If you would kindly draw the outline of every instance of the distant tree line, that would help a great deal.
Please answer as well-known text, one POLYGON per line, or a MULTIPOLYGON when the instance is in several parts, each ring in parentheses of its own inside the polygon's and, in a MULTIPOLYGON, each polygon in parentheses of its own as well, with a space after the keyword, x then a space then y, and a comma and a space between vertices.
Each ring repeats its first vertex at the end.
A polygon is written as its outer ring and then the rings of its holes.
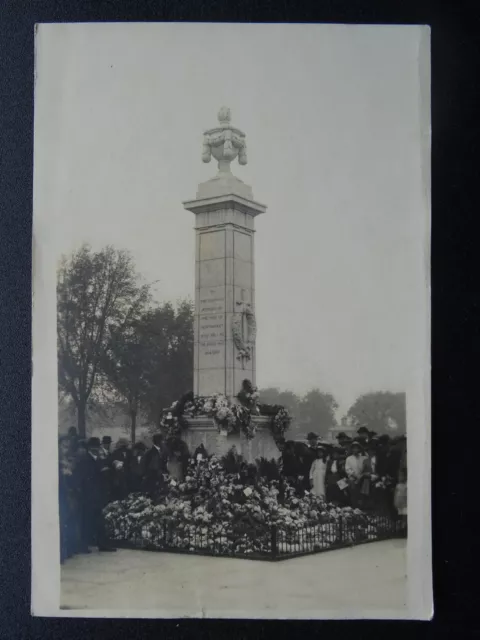
POLYGON ((319 435, 325 437, 330 428, 351 428, 356 429, 365 426, 379 434, 391 433, 406 434, 406 398, 404 393, 397 393, 386 391, 371 392, 361 395, 350 408, 345 416, 338 423, 336 415, 339 405, 332 394, 323 392, 317 388, 312 389, 302 396, 290 391, 282 391, 277 388, 267 388, 259 390, 261 402, 284 405, 294 417, 291 430, 291 437, 303 437, 310 431, 314 431, 319 435))
MULTIPOLYGON (((70 256, 61 260, 57 276, 57 332, 59 397, 75 408, 79 436, 86 437, 88 415, 104 406, 119 405, 129 418, 131 436, 134 441, 140 415, 146 416, 149 423, 158 426, 163 409, 193 388, 193 330, 194 308, 190 300, 159 304, 153 300, 152 285, 144 283, 129 252, 108 246, 97 252, 86 244, 70 256)), ((260 402, 285 405, 293 415, 292 437, 304 435, 308 431, 315 431, 321 435, 337 425, 336 414, 338 405, 333 395, 314 388, 301 397, 291 391, 274 388, 260 389, 260 402)), ((395 428, 400 434, 405 432, 405 394, 382 391, 360 396, 342 420, 342 424, 356 427, 365 425, 380 434, 395 428)))

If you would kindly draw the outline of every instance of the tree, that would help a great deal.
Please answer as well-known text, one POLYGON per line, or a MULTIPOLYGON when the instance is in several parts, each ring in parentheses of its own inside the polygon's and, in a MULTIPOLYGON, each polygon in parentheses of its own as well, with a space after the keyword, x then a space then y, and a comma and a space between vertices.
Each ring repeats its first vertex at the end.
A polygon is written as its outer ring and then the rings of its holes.
POLYGON ((76 406, 79 436, 85 437, 87 406, 93 394, 101 389, 101 366, 112 334, 131 323, 141 314, 149 300, 149 285, 140 286, 131 255, 126 251, 108 247, 94 253, 88 245, 84 245, 69 258, 63 258, 57 276, 57 328, 59 392, 71 397, 76 406))
POLYGON ((147 312, 139 318, 134 318, 124 326, 114 326, 110 328, 110 335, 101 365, 104 374, 111 391, 121 404, 125 407, 130 419, 130 426, 131 440, 135 443, 137 419, 140 409, 144 403, 148 388, 148 373, 152 366, 152 354, 154 350, 156 334, 152 329, 151 314, 147 312))
POLYGON ((158 427, 162 416, 163 410, 193 388, 193 354, 194 336, 193 323, 194 313, 192 301, 180 301, 175 309, 171 303, 166 303, 154 310, 149 315, 150 329, 155 337, 152 346, 150 365, 146 373, 146 388, 144 404, 150 421, 158 427))
POLYGON ((299 408, 301 427, 306 431, 314 431, 320 435, 325 436, 328 430, 337 424, 335 412, 338 408, 338 404, 332 394, 323 392, 316 388, 309 391, 302 399, 299 408))
POLYGON ((406 396, 404 392, 397 393, 385 391, 366 393, 360 396, 348 411, 347 418, 352 425, 358 428, 363 425, 379 434, 386 433, 394 430, 402 434, 406 432, 406 396))
POLYGON ((287 409, 294 419, 298 417, 299 411, 300 397, 290 390, 282 391, 278 388, 274 387, 269 387, 264 389, 259 389, 259 403, 284 406, 287 409))
POLYGON ((262 404, 281 405, 287 409, 292 417, 292 421, 288 432, 289 438, 294 438, 298 436, 299 406, 302 399, 296 394, 289 390, 282 391, 278 388, 274 387, 270 387, 259 390, 259 403, 262 404))

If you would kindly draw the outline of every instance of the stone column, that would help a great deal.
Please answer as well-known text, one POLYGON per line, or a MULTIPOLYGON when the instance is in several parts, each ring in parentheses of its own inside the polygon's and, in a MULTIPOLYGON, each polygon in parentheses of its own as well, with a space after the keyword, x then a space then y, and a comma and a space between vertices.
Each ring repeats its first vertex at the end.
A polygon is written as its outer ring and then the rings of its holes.
POLYGON ((255 345, 253 340, 248 343, 249 323, 254 316, 255 305, 254 242, 254 220, 256 216, 266 211, 266 207, 254 200, 251 188, 233 175, 230 170, 230 162, 238 156, 240 164, 246 164, 245 134, 230 125, 230 109, 222 108, 219 114, 219 126, 204 133, 203 162, 209 162, 212 156, 218 160, 218 175, 199 185, 196 199, 184 203, 184 207, 195 214, 196 249, 195 300, 194 393, 199 396, 208 396, 216 393, 225 394, 232 402, 241 388, 242 379, 248 378, 255 385, 255 345), (234 339, 234 324, 247 348, 242 352, 234 339))
MULTIPOLYGON (((185 208, 195 214, 196 250, 195 284, 194 367, 194 395, 205 396, 221 393, 233 400, 241 388, 242 379, 248 378, 255 385, 255 344, 251 345, 250 358, 242 357, 233 339, 233 323, 244 324, 245 318, 242 312, 247 304, 254 313, 255 307, 254 259, 254 217, 267 208, 252 200, 233 194, 195 199, 184 204, 185 208)), ((244 336, 247 330, 242 327, 244 336)))

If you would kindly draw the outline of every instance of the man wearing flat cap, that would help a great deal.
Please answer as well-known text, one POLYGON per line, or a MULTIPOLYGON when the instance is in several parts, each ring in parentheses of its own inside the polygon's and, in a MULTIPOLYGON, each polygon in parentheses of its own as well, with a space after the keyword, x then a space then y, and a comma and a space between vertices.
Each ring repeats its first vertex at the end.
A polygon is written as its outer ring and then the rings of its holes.
POLYGON ((114 548, 108 539, 105 528, 103 509, 107 502, 108 498, 105 493, 101 470, 103 462, 100 458, 100 439, 92 436, 87 443, 87 454, 78 462, 78 473, 79 491, 81 514, 83 547, 87 549, 90 546, 98 546, 100 551, 114 551, 114 548))

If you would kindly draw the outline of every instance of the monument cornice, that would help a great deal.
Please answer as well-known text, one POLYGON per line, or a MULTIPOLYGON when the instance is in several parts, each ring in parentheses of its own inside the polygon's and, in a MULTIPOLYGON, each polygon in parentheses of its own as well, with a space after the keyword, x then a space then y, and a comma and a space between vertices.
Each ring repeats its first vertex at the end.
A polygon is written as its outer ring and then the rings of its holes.
POLYGON ((231 222, 224 222, 226 223, 214 224, 216 223, 208 224, 202 224, 194 227, 194 229, 202 233, 206 233, 213 229, 217 230, 228 229, 236 229, 243 232, 247 232, 250 234, 255 234, 256 230, 240 224, 231 222))
POLYGON ((214 211, 228 208, 232 208, 253 217, 266 212, 267 206, 255 201, 244 198, 235 194, 228 194, 208 198, 198 199, 182 202, 185 209, 195 214, 214 211))

